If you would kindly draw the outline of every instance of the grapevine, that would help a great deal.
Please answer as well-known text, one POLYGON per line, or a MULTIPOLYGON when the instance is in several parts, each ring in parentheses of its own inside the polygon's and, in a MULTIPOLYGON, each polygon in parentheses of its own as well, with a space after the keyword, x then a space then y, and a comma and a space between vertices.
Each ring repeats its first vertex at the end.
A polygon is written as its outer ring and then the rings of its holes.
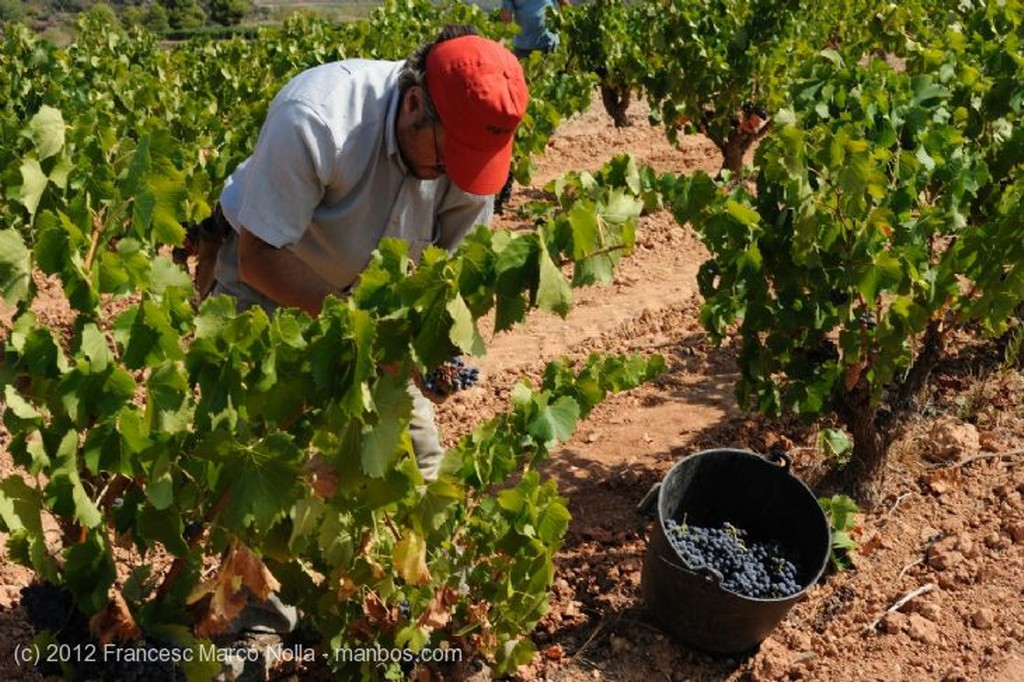
MULTIPOLYGON (((349 299, 329 302, 317 320, 293 311, 237 313, 230 301, 214 298, 196 308, 191 278, 169 255, 187 240, 183 226, 206 218, 228 173, 250 152, 272 96, 289 77, 313 64, 357 55, 399 59, 451 17, 501 39, 507 30, 473 5, 389 1, 364 21, 337 26, 305 14, 227 41, 198 36, 186 44, 164 46, 152 35, 83 15, 73 44, 58 49, 18 24, 5 24, 0 66, 0 294, 13 311, 3 323, 0 367, 3 419, 18 472, 0 481, 0 528, 10 536, 7 557, 34 570, 39 581, 22 594, 22 605, 40 636, 77 643, 90 635, 84 622, 123 600, 140 633, 122 638, 125 646, 189 648, 207 644, 234 615, 211 605, 279 583, 282 598, 309 614, 323 642, 368 641, 416 649, 447 638, 483 652, 498 674, 509 674, 532 654, 528 633, 545 611, 554 557, 569 521, 568 509, 538 465, 606 395, 655 377, 664 364, 657 358, 597 358, 548 366, 542 385, 516 384, 507 412, 481 425, 447 452, 438 481, 424 482, 408 447, 406 381, 422 375, 437 389, 467 388, 479 375, 451 358, 487 350, 477 322, 493 314, 497 330, 512 328, 536 308, 567 315, 575 287, 609 282, 634 245, 640 212, 666 207, 696 230, 711 254, 700 270, 701 319, 713 341, 734 338, 739 351, 738 397, 743 406, 769 414, 837 415, 854 439, 847 488, 864 498, 883 473, 888 439, 957 329, 1005 333, 1024 298, 1020 26, 1017 4, 962 3, 926 13, 922 4, 870 2, 864 19, 844 3, 609 3, 600 27, 586 7, 568 9, 565 47, 525 63, 532 103, 516 139, 514 177, 524 183, 559 122, 588 106, 595 83, 645 95, 671 136, 687 124, 712 138, 732 171, 757 141, 749 187, 703 174, 659 174, 625 157, 551 182, 550 200, 531 207, 536 229, 517 232, 476 230, 453 255, 432 248, 411 264, 401 243, 385 241, 349 299), (58 282, 73 321, 57 327, 32 312, 40 274, 58 282), (125 542, 142 561, 125 579, 113 548, 125 542), (599 33, 606 64, 583 63, 584 46, 599 33), (172 557, 172 568, 151 575, 145 562, 158 551, 172 557), (199 579, 203 560, 231 557, 209 581, 199 579), (181 639, 165 643, 153 634, 187 619, 181 639)), ((735 530, 692 528, 678 538, 681 554, 699 564, 696 539, 728 556, 755 554, 780 571, 770 579, 722 575, 725 589, 772 598, 791 593, 799 563, 735 530)), ((367 667, 340 671, 352 678, 382 674, 367 667)), ((848 514, 853 502, 832 497, 832 509, 848 514)), ((124 677, 179 673, 131 668, 124 677)))

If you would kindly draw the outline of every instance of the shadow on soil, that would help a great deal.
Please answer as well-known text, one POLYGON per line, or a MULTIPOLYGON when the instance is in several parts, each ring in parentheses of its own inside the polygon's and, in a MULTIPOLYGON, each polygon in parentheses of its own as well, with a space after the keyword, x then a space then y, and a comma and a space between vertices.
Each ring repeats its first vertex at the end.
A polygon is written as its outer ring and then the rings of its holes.
POLYGON ((652 675, 663 676, 666 669, 676 668, 692 680, 704 679, 723 680, 745 667, 749 656, 714 657, 689 648, 668 636, 644 606, 641 591, 641 573, 652 517, 640 513, 636 506, 680 456, 670 451, 657 454, 644 463, 602 465, 568 448, 545 464, 544 471, 558 480, 561 493, 566 498, 573 519, 562 549, 555 558, 556 580, 552 594, 552 608, 533 634, 536 645, 542 651, 556 643, 562 647, 558 655, 617 680, 640 680, 652 675))

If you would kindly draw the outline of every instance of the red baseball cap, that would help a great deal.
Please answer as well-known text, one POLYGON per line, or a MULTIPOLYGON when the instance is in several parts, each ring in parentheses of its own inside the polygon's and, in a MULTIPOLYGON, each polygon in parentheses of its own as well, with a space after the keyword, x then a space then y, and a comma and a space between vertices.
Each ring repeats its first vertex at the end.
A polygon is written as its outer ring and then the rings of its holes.
POLYGON ((443 156, 447 174, 454 184, 467 193, 482 195, 495 194, 504 184, 508 175, 515 132, 525 113, 528 101, 528 94, 522 67, 514 55, 501 44, 477 35, 467 35, 441 42, 431 48, 426 59, 426 80, 427 88, 445 130, 443 156))

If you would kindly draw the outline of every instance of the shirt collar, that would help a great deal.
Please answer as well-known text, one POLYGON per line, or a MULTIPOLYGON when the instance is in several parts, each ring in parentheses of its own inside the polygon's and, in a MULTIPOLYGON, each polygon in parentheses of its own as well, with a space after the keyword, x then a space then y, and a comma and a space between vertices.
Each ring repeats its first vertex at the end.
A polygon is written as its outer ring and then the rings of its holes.
POLYGON ((391 92, 388 100, 384 136, 384 142, 387 155, 394 160, 403 173, 408 174, 409 170, 404 161, 399 149, 396 131, 396 124, 400 101, 400 95, 398 83, 398 74, 404 62, 395 62, 395 69, 391 77, 392 81, 391 92))

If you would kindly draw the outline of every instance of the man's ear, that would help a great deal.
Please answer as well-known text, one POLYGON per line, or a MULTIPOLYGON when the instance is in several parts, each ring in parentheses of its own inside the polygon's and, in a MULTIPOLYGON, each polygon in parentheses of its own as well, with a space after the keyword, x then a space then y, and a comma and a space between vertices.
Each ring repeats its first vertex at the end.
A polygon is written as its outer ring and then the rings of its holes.
POLYGON ((406 90, 402 105, 403 109, 410 115, 419 115, 423 108, 423 102, 424 92, 422 86, 417 85, 413 85, 406 90))

